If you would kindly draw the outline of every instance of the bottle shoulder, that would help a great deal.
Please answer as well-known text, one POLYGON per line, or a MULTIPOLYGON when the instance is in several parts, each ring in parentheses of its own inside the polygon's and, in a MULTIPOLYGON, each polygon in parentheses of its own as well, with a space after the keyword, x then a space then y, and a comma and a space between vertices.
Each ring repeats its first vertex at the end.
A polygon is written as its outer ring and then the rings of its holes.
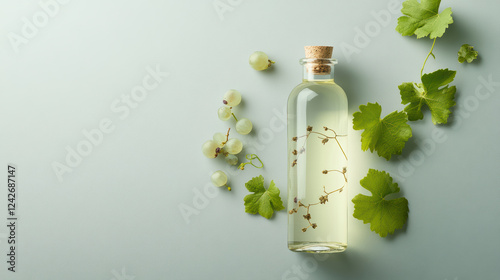
POLYGON ((296 86, 292 91, 300 91, 304 89, 311 88, 319 88, 340 91, 344 92, 344 90, 337 84, 333 82, 318 82, 308 81, 304 81, 296 86))
POLYGON ((312 92, 319 95, 335 95, 347 100, 346 92, 337 84, 333 82, 327 82, 329 83, 322 82, 318 82, 304 81, 296 86, 291 92, 288 99, 296 98, 300 95, 308 95, 312 92))

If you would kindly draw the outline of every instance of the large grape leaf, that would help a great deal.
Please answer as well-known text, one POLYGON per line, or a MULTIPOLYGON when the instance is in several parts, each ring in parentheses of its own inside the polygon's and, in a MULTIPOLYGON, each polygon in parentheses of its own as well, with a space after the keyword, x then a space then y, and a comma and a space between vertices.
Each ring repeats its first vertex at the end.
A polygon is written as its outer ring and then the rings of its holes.
POLYGON ((261 174, 260 176, 250 179, 245 185, 249 192, 255 192, 244 197, 245 207, 245 212, 252 214, 256 214, 258 213, 262 216, 268 219, 272 217, 274 211, 279 211, 284 209, 283 203, 280 197, 280 191, 275 185, 273 181, 271 181, 269 188, 266 190, 264 186, 264 178, 261 174))
POLYGON ((386 237, 388 233, 393 234, 395 230, 403 227, 407 220, 409 211, 407 198, 401 197, 389 200, 384 198, 390 194, 398 193, 400 190, 397 183, 393 183, 392 177, 387 172, 370 169, 366 177, 360 181, 361 186, 370 191, 373 196, 368 196, 361 194, 356 195, 352 200, 354 204, 354 211, 353 216, 357 219, 362 220, 365 224, 370 223, 370 229, 378 234, 382 237, 386 237))
POLYGON ((465 44, 460 47, 458 54, 458 60, 461 64, 462 63, 466 61, 468 62, 466 63, 470 63, 478 57, 478 52, 474 50, 474 47, 467 44, 465 44))
POLYGON ((405 144, 412 135, 411 127, 407 124, 408 118, 406 113, 395 111, 388 115, 382 119, 380 118, 382 107, 377 103, 369 103, 366 105, 360 105, 359 107, 360 111, 353 114, 353 128, 356 130, 360 130, 365 129, 361 135, 362 149, 364 152, 369 148, 372 153, 375 149, 378 155, 389 160, 393 154, 401 154, 405 144))
POLYGON ((405 15, 398 18, 398 23, 396 30, 404 36, 408 36, 417 35, 417 38, 429 36, 430 40, 442 36, 449 25, 453 23, 452 12, 450 7, 439 13, 439 8, 441 0, 422 0, 419 2, 416 0, 408 0, 404 2, 401 12, 405 15))
POLYGON ((456 90, 455 86, 448 86, 454 79, 456 72, 446 69, 441 69, 431 73, 423 75, 421 84, 409 83, 404 83, 399 86, 402 104, 410 104, 404 109, 408 116, 408 120, 413 121, 423 119, 423 114, 421 109, 424 104, 430 109, 433 123, 436 124, 442 124, 447 123, 448 116, 451 112, 449 109, 456 104, 454 98, 456 90))

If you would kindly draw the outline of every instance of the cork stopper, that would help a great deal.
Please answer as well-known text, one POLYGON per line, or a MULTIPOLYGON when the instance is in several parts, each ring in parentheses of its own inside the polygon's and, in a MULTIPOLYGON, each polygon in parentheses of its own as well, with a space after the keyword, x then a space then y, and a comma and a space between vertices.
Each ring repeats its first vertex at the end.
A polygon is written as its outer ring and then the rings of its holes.
POLYGON ((327 61, 321 59, 331 59, 333 52, 333 46, 305 46, 305 51, 306 59, 312 59, 312 61, 308 62, 306 66, 307 71, 315 75, 329 75, 331 72, 331 67, 327 61), (316 61, 313 59, 317 59, 316 61))
POLYGON ((317 58, 322 59, 320 58, 328 59, 332 58, 333 51, 333 47, 331 46, 304 46, 305 50, 306 58, 310 59, 313 58, 317 58))

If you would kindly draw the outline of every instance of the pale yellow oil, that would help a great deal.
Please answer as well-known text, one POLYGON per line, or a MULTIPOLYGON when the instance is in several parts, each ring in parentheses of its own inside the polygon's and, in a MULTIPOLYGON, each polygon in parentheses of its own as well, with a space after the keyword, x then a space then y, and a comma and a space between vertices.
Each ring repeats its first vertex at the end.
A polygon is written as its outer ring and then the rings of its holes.
POLYGON ((288 195, 287 201, 288 221, 288 246, 290 250, 296 251, 322 253, 343 252, 347 247, 347 157, 348 107, 345 93, 333 80, 313 81, 306 80, 292 91, 289 97, 288 104, 288 195), (303 217, 309 213, 310 219, 303 217))

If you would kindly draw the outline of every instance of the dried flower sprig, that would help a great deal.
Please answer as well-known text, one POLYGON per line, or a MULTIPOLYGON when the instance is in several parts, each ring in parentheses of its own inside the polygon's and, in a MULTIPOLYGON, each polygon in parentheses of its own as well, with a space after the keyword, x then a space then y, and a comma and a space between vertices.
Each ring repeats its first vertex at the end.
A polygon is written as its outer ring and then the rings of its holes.
POLYGON ((341 173, 344 177, 346 183, 347 181, 347 177, 346 175, 347 171, 347 167, 343 167, 342 170, 326 170, 326 169, 321 172, 324 174, 328 174, 330 172, 336 172, 341 173))
POLYGON ((345 186, 345 183, 342 187, 332 191, 328 192, 327 193, 326 188, 324 185, 323 188, 324 195, 320 196, 318 200, 320 200, 318 202, 305 205, 299 199, 298 203, 298 207, 289 210, 289 214, 293 214, 298 212, 299 209, 300 211, 300 207, 302 207, 306 209, 306 214, 302 216, 307 221, 309 225, 301 230, 305 233, 309 227, 312 227, 314 230, 317 226, 317 224, 311 222, 312 216, 310 212, 310 208, 316 205, 325 204, 329 201, 328 200, 329 195, 334 194, 332 193, 338 192, 338 193, 342 192, 345 186))
MULTIPOLYGON (((292 137, 292 141, 297 142, 301 138, 305 138, 304 142, 301 148, 297 151, 296 149, 292 151, 292 155, 298 156, 306 151, 305 150, 305 146, 310 136, 314 134, 319 135, 318 138, 322 140, 323 141, 321 141, 323 145, 328 144, 329 140, 334 139, 342 152, 346 160, 347 160, 347 156, 345 152, 337 138, 340 137, 344 137, 347 135, 340 135, 336 133, 336 131, 325 126, 323 127, 324 131, 331 132, 333 133, 333 136, 331 136, 321 132, 313 131, 313 127, 309 125, 306 129, 307 133, 305 135, 292 137)), ((292 167, 293 167, 298 164, 297 163, 297 159, 292 162, 292 167)))
MULTIPOLYGON (((302 216, 308 223, 307 227, 302 228, 302 232, 306 232, 308 228, 312 227, 314 229, 318 227, 317 224, 312 222, 312 216, 310 212, 311 207, 327 203, 330 195, 336 193, 341 193, 347 184, 347 167, 343 167, 342 169, 325 169, 320 172, 326 175, 330 173, 341 173, 344 179, 344 183, 342 187, 329 192, 328 193, 325 186, 323 186, 323 194, 319 197, 317 202, 306 204, 299 200, 295 196, 294 203, 298 203, 298 206, 289 210, 289 214, 291 215, 298 212, 301 207, 306 209, 306 213, 302 216)), ((312 134, 317 135, 323 145, 326 145, 332 138, 337 143, 345 159, 347 160, 347 156, 345 152, 337 138, 346 136, 337 134, 336 131, 325 126, 323 128, 326 133, 314 131, 312 126, 308 126, 306 129, 307 133, 305 135, 292 137, 292 141, 298 142, 300 138, 305 138, 301 148, 297 151, 296 149, 292 150, 292 155, 297 156, 305 152, 305 148, 307 141, 312 134)), ((293 167, 297 165, 297 158, 293 160, 291 166, 293 167)))

